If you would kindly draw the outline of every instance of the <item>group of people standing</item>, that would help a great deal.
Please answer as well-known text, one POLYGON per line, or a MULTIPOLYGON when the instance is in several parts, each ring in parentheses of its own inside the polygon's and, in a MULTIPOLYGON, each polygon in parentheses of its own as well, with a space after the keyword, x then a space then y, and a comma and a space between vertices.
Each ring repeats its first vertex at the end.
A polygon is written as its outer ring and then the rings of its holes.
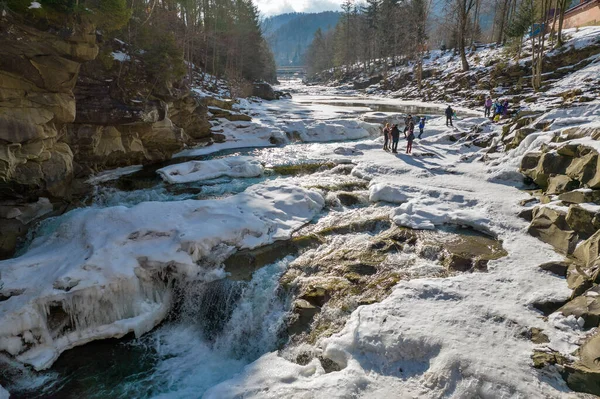
POLYGON ((503 100, 498 99, 494 102, 490 96, 488 96, 485 101, 484 106, 484 116, 493 118, 494 122, 498 122, 502 116, 507 116, 509 104, 508 100, 501 101, 503 100), (493 114, 491 113, 493 109, 493 114))
MULTIPOLYGON (((389 125, 391 124, 387 122, 383 130, 384 140, 384 145, 383 149, 386 151, 390 151, 396 154, 400 137, 400 131, 397 124, 389 125)), ((405 119, 404 136, 407 141, 406 153, 411 155, 413 142, 415 138, 415 125, 413 117, 409 114, 405 119)), ((421 139, 425 125, 425 117, 421 117, 418 124, 419 130, 418 138, 421 139)))

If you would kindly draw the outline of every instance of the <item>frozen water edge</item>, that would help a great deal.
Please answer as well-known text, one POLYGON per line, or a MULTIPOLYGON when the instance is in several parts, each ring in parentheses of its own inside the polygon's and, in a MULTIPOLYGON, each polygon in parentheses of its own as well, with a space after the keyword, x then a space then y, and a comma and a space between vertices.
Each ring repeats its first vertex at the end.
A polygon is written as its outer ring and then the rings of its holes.
POLYGON ((237 249, 253 248, 286 238, 320 212, 325 201, 318 192, 283 184, 278 186, 264 184, 249 189, 245 192, 223 200, 201 201, 190 200, 173 203, 142 203, 132 208, 118 207, 100 209, 92 208, 71 212, 53 233, 36 239, 26 254, 18 258, 0 262, 1 294, 9 299, 0 302, 0 348, 39 370, 48 368, 64 350, 98 339, 119 337, 133 331, 138 336, 154 328, 165 316, 170 304, 170 281, 175 277, 209 281, 223 277, 223 271, 218 267, 223 259, 237 249))
POLYGON ((222 177, 257 177, 263 174, 264 169, 260 163, 251 157, 228 157, 228 158, 205 161, 194 161, 173 165, 157 170, 157 172, 163 180, 171 184, 188 183, 193 182, 210 180, 222 177))

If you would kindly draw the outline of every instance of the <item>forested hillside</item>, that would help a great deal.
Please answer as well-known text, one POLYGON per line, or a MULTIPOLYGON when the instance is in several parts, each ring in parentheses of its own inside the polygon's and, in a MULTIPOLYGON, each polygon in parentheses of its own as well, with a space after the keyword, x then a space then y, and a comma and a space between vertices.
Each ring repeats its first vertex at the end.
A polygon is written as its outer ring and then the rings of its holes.
POLYGON ((553 46, 557 48, 563 44, 562 31, 565 12, 569 5, 570 0, 449 0, 440 9, 440 3, 429 0, 411 0, 404 2, 397 0, 368 0, 364 3, 348 0, 342 4, 343 13, 335 29, 328 32, 317 31, 307 53, 306 59, 310 74, 335 68, 338 76, 351 70, 372 73, 376 62, 382 59, 389 59, 390 63, 385 63, 384 69, 410 63, 415 67, 415 79, 420 82, 422 75, 423 58, 430 49, 454 49, 461 59, 462 71, 468 71, 470 67, 467 56, 478 43, 495 43, 506 47, 507 54, 519 57, 525 40, 531 28, 545 24, 550 33, 549 39, 553 43, 548 43, 544 35, 530 35, 533 46, 533 85, 537 90, 541 84, 544 51, 553 46), (553 14, 557 17, 549 19, 553 14))
MULTIPOLYGON (((260 79, 275 80, 272 56, 261 34, 258 18, 258 12, 251 0, 150 0, 146 1, 108 0, 98 1, 42 0, 33 3, 29 0, 9 0, 0 4, 4 14, 45 30, 73 30, 78 23, 88 22, 96 26, 100 46, 100 57, 108 68, 112 62, 113 38, 124 45, 126 50, 121 58, 117 57, 117 61, 147 61, 149 79, 182 78, 186 72, 185 60, 207 72, 217 76, 255 80, 260 79)), ((136 62, 129 62, 126 69, 135 69, 136 62)))
POLYGON ((308 46, 311 42, 317 30, 327 31, 336 26, 340 17, 341 13, 329 11, 314 14, 296 13, 292 13, 284 14, 268 18, 263 22, 262 26, 264 34, 275 56, 276 63, 279 65, 303 65, 305 62, 304 56, 308 46))

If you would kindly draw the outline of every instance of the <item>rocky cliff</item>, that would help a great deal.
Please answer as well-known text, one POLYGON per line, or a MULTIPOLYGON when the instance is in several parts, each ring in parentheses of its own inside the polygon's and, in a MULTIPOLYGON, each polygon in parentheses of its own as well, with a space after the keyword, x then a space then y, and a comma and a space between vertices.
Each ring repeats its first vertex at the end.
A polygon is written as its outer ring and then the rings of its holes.
POLYGON ((119 65, 108 65, 97 57, 102 48, 110 54, 111 43, 105 43, 92 24, 81 21, 69 29, 55 30, 46 26, 38 28, 5 15, 0 23, 0 202, 0 258, 11 255, 19 238, 25 234, 29 225, 39 217, 60 209, 65 201, 69 201, 86 191, 84 185, 78 183, 91 174, 109 168, 166 160, 187 145, 201 140, 210 141, 211 131, 207 118, 208 106, 197 99, 186 85, 171 82, 149 85, 145 76, 128 76, 130 86, 145 87, 146 90, 130 91, 122 89, 119 77, 123 68, 119 65), (39 198, 50 198, 50 207, 43 207, 44 211, 35 213, 36 217, 19 218, 38 203, 39 198))

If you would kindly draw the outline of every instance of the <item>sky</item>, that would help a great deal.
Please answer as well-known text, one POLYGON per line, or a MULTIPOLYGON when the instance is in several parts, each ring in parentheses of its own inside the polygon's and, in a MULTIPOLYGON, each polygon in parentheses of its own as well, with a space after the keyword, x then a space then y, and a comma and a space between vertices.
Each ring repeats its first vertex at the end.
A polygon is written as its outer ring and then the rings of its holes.
POLYGON ((254 0, 255 5, 257 6, 262 16, 266 17, 289 12, 318 12, 331 10, 335 11, 339 11, 343 0, 254 0))

